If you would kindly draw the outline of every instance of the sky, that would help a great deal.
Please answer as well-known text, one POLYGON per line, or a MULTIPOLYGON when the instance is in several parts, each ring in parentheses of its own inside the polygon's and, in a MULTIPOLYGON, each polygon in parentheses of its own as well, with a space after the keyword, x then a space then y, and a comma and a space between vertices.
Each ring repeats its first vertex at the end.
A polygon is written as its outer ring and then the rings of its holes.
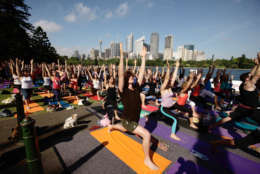
POLYGON ((75 50, 79 50, 80 54, 89 54, 90 48, 98 48, 98 39, 103 41, 102 49, 108 48, 111 41, 116 41, 126 43, 126 38, 132 31, 135 40, 144 35, 146 39, 146 43, 150 43, 150 36, 152 32, 158 32, 160 37, 159 46, 159 51, 163 53, 164 45, 164 39, 166 35, 171 34, 174 36, 173 42, 174 52, 178 48, 176 47, 187 44, 194 44, 196 49, 200 50, 205 52, 207 59, 214 54, 216 58, 221 58, 230 59, 232 56, 237 57, 243 54, 250 58, 256 57, 256 53, 260 51, 260 0, 25 0, 26 4, 31 7, 29 21, 35 26, 40 26, 47 32, 49 39, 59 54, 71 56, 75 50))

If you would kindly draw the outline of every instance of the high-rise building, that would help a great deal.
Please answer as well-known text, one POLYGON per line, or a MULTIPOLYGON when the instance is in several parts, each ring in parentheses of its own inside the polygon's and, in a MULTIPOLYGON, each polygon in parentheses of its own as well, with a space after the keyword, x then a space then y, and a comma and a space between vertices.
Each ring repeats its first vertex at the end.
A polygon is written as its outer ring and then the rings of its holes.
POLYGON ((102 40, 99 40, 99 58, 102 58, 102 40))
POLYGON ((110 46, 111 50, 111 57, 113 58, 120 57, 120 43, 115 42, 111 42, 110 46))
POLYGON ((105 58, 107 58, 107 59, 111 57, 111 48, 106 48, 105 51, 105 58))
POLYGON ((99 50, 92 48, 90 51, 90 58, 93 59, 97 58, 99 55, 99 50))
POLYGON ((136 40, 135 43, 135 54, 138 56, 140 56, 142 52, 143 44, 144 46, 145 36, 142 36, 142 37, 136 40))
POLYGON ((126 45, 126 50, 128 53, 132 53, 133 51, 133 45, 134 47, 133 43, 134 45, 133 41, 134 37, 133 38, 133 33, 131 33, 131 34, 127 36, 126 45))
POLYGON ((152 58, 158 58, 159 46, 159 33, 155 32, 154 31, 151 35, 150 42, 150 51, 152 58))
POLYGON ((190 44, 188 45, 184 45, 184 47, 185 49, 194 51, 194 45, 190 44))
POLYGON ((173 53, 173 35, 169 35, 165 37, 165 44, 164 55, 164 59, 168 59, 168 60, 172 59, 173 53))

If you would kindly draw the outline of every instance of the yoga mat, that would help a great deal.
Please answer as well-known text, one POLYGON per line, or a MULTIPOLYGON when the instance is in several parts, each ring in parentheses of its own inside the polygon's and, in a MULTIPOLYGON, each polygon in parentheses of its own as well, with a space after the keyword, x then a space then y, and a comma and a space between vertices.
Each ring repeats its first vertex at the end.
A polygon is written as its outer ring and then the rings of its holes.
POLYGON ((47 98, 52 97, 53 97, 53 93, 48 94, 47 92, 37 92, 37 94, 44 98, 45 97, 49 97, 47 98))
POLYGON ((96 95, 89 98, 92 100, 98 101, 100 101, 104 98, 100 97, 99 96, 100 100, 98 100, 98 99, 97 95, 96 95))
POLYGON ((142 118, 149 115, 150 113, 150 112, 142 110, 141 110, 140 114, 140 118, 142 118))
MULTIPOLYGON (((60 105, 61 104, 63 108, 67 108, 71 106, 71 105, 66 102, 62 101, 60 101, 60 105)), ((50 104, 52 105, 56 105, 59 103, 56 101, 54 102, 50 101, 50 104)))
POLYGON ((96 130, 91 132, 90 134, 100 142, 108 142, 108 143, 105 147, 109 150, 116 156, 131 168, 137 173, 143 174, 150 173, 163 173, 164 170, 170 165, 171 161, 163 157, 157 153, 155 152, 153 153, 152 158, 153 161, 160 169, 156 171, 152 171, 147 167, 145 166, 144 161, 144 156, 143 149, 142 145, 137 142, 119 131, 112 131, 109 135, 107 127, 102 129, 96 130))
POLYGON ((152 112, 156 111, 160 108, 154 106, 148 105, 144 106, 146 107, 142 106, 142 109, 147 111, 152 112))
MULTIPOLYGON (((36 103, 33 102, 29 104, 30 109, 28 110, 27 111, 25 104, 24 107, 24 111, 26 115, 28 115, 35 112, 44 111, 44 108, 40 106, 36 103)), ((17 118, 17 114, 15 114, 14 117, 17 118)))
POLYGON ((76 100, 76 96, 67 96, 62 98, 70 103, 77 105, 78 103, 77 98, 76 100))
POLYGON ((148 121, 152 124, 146 125, 145 119, 140 119, 139 123, 146 128, 151 132, 163 138, 171 141, 172 142, 176 143, 190 151, 193 149, 205 155, 209 158, 209 160, 219 165, 228 169, 234 173, 239 174, 244 174, 246 173, 255 174, 259 173, 260 168, 259 164, 253 161, 247 159, 243 157, 237 155, 231 152, 225 151, 224 149, 220 149, 217 154, 212 154, 211 151, 211 146, 210 144, 195 137, 186 134, 179 131, 177 132, 177 136, 181 138, 181 141, 177 141, 171 138, 170 137, 171 132, 171 128, 160 123, 157 123, 157 125, 155 128, 155 121, 148 121))
POLYGON ((90 97, 94 95, 91 93, 86 93, 82 95, 88 97, 90 97))
POLYGON ((177 162, 171 165, 169 169, 168 169, 166 173, 169 174, 173 174, 177 173, 182 174, 186 173, 189 174, 211 174, 213 173, 201 165, 198 165, 196 164, 192 161, 187 160, 183 158, 184 159, 180 159, 183 157, 180 157, 177 161, 177 162))

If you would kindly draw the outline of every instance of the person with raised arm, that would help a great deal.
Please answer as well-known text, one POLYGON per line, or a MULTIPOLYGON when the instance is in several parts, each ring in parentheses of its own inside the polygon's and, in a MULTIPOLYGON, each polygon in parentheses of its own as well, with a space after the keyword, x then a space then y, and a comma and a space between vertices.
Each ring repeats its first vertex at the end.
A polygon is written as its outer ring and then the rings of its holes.
POLYGON ((242 82, 239 88, 240 92, 240 102, 236 109, 232 112, 228 113, 228 117, 226 117, 220 120, 214 124, 210 126, 209 125, 209 130, 227 122, 235 120, 239 120, 246 117, 250 117, 258 123, 260 123, 260 110, 256 108, 259 107, 259 102, 258 104, 259 99, 259 95, 256 89, 256 84, 257 82, 260 78, 260 63, 259 65, 260 60, 260 56, 259 55, 255 62, 255 66, 253 68, 250 73, 245 73, 240 76, 240 78, 242 82))
MULTIPOLYGON (((30 62, 31 68, 30 72, 29 69, 23 69, 23 73, 22 74, 18 73, 19 78, 20 76, 21 86, 21 92, 23 95, 25 102, 27 112, 29 109, 30 111, 29 102, 30 104, 30 99, 32 94, 33 82, 32 78, 33 70, 33 59, 32 58, 30 62)), ((16 66, 18 66, 18 60, 16 63, 16 66)), ((20 72, 19 70, 16 72, 20 72)))
POLYGON ((114 125, 109 125, 109 132, 115 129, 118 130, 131 132, 138 135, 142 137, 143 141, 143 147, 145 159, 144 160, 144 164, 152 170, 157 170, 159 169, 152 161, 149 154, 150 150, 151 135, 148 130, 137 124, 139 120, 141 111, 140 86, 143 79, 145 68, 145 57, 147 49, 144 46, 142 53, 142 61, 138 78, 138 82, 134 85, 134 75, 132 71, 128 71, 124 72, 123 53, 123 47, 121 42, 120 47, 120 52, 119 75, 119 81, 118 86, 120 97, 121 95, 122 102, 124 106, 124 110, 121 118, 122 122, 114 125))
POLYGON ((170 137, 178 141, 182 140, 176 135, 177 120, 173 115, 171 111, 174 108, 171 108, 175 105, 176 101, 172 100, 173 96, 172 86, 173 88, 177 75, 179 66, 179 62, 177 59, 176 66, 176 67, 172 76, 172 78, 170 81, 170 67, 168 61, 167 59, 167 69, 165 77, 160 89, 162 101, 161 104, 161 111, 163 114, 164 115, 173 119, 172 130, 170 137))
POLYGON ((19 76, 21 73, 20 74, 19 62, 18 58, 16 58, 16 62, 15 65, 13 61, 11 58, 9 65, 11 72, 13 80, 14 88, 17 88, 20 92, 21 88, 21 82, 19 76), (15 70, 14 68, 15 66, 15 70))
POLYGON ((59 106, 59 108, 62 108, 62 106, 60 102, 61 100, 61 85, 59 73, 55 71, 57 70, 53 69, 52 70, 52 75, 50 72, 46 64, 45 65, 45 69, 48 75, 51 79, 52 83, 53 101, 57 101, 57 102, 59 106))

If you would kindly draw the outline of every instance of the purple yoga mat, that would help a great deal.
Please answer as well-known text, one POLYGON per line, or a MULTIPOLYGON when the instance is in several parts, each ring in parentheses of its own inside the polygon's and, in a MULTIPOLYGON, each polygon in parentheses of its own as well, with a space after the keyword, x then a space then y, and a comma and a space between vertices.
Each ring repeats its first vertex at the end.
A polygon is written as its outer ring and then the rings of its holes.
POLYGON ((177 161, 177 162, 171 165, 169 169, 168 169, 166 173, 169 174, 182 173, 180 174, 185 173, 202 174, 212 174, 212 172, 200 165, 199 166, 194 163, 194 162, 187 160, 183 159, 185 158, 180 157, 177 161))
POLYGON ((255 162, 239 156, 231 152, 225 151, 224 149, 220 149, 217 154, 212 154, 211 152, 211 148, 210 144, 195 137, 186 134, 179 131, 177 132, 177 136, 181 138, 181 141, 176 141, 171 138, 170 137, 171 132, 171 128, 160 123, 155 124, 154 121, 149 121, 151 124, 146 125, 145 119, 140 119, 140 124, 146 128, 151 132, 165 139, 167 139, 171 141, 172 142, 176 143, 190 151, 193 149, 205 155, 209 158, 210 161, 215 161, 213 162, 219 165, 217 166, 221 166, 237 174, 243 174, 247 173, 254 174, 259 173, 260 167, 260 165, 255 162))

